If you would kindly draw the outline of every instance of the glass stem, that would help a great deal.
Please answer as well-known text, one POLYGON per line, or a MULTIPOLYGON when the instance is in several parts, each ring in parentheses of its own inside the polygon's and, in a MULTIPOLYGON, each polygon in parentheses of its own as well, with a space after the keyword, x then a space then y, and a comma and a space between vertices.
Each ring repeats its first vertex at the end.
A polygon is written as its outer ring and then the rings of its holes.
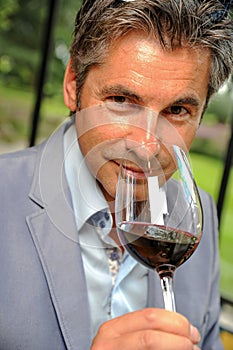
POLYGON ((175 268, 174 266, 170 265, 164 265, 159 267, 157 271, 159 274, 163 295, 165 307, 166 310, 173 311, 175 312, 176 310, 174 293, 173 284, 173 279, 175 268))
POLYGON ((173 277, 169 276, 161 276, 161 283, 163 294, 164 302, 166 311, 167 310, 176 312, 174 293, 173 288, 173 277))

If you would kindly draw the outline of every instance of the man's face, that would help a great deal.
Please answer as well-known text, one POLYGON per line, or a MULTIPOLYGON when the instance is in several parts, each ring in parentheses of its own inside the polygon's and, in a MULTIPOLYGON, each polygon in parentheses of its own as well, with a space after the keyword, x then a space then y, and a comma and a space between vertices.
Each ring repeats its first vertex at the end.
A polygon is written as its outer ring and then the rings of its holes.
MULTIPOLYGON (((111 103, 115 101, 113 109, 117 108, 115 113, 120 116, 122 110, 125 114, 131 103, 153 110, 155 121, 159 119, 164 120, 161 127, 162 136, 150 134, 150 142, 155 137, 161 139, 166 138, 165 133, 170 141, 182 140, 184 146, 189 149, 198 127, 206 100, 208 82, 209 78, 210 56, 209 52, 204 49, 177 48, 173 51, 164 51, 156 40, 140 32, 132 32, 112 45, 103 65, 91 68, 83 87, 81 97, 81 108, 83 109, 100 104, 104 106, 104 110, 111 112, 111 103), (166 122, 173 127, 166 129, 166 122)), ((82 113, 76 117, 76 126, 79 137, 79 144, 90 170, 100 183, 106 198, 114 198, 120 159, 125 151, 134 143, 140 143, 148 140, 148 131, 138 128, 138 119, 135 126, 131 122, 122 125, 118 123, 114 124, 114 120, 108 123, 101 118, 101 113, 97 118, 98 122, 94 121, 97 117, 83 119, 82 113), (89 121, 93 125, 88 126, 89 121)), ((164 170, 171 168, 172 164, 164 148, 160 147, 159 157, 164 170)), ((145 118, 141 117, 142 123, 145 123, 145 118)))

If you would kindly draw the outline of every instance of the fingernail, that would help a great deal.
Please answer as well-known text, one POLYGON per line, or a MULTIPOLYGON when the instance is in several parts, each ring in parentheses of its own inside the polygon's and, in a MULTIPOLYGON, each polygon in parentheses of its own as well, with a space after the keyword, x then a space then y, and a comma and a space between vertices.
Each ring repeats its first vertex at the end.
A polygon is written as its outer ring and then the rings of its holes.
POLYGON ((201 350, 197 345, 193 345, 193 346, 192 350, 201 350))
MULTIPOLYGON (((200 334, 197 328, 191 325, 190 333, 191 339, 193 343, 198 343, 200 340, 201 339, 200 334)), ((193 349, 197 350, 195 348, 195 347, 193 349)))

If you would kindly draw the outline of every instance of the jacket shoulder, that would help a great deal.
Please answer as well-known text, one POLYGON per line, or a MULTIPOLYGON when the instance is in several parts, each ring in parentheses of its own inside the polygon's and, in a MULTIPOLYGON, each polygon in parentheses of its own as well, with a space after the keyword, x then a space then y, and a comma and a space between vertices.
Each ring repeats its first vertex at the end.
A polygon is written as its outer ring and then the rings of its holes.
POLYGON ((38 151, 38 147, 32 147, 34 148, 29 148, 15 152, 9 153, 4 154, 0 155, 0 176, 2 180, 4 177, 9 181, 10 179, 17 178, 21 172, 25 177, 32 173, 35 166, 35 164, 37 157, 38 151))

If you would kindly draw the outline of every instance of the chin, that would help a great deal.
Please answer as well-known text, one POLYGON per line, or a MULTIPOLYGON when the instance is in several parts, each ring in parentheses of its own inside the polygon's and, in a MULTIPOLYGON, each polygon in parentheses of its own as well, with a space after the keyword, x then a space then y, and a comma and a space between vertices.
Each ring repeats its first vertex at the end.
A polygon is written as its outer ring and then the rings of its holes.
POLYGON ((100 185, 102 191, 107 201, 110 201, 115 199, 116 194, 116 190, 118 178, 118 167, 115 171, 115 169, 110 169, 106 167, 102 167, 99 172, 97 176, 97 179, 100 185))
POLYGON ((116 182, 112 181, 106 181, 106 178, 104 179, 99 178, 98 181, 101 189, 105 198, 108 202, 114 201, 115 200, 116 192, 117 180, 116 182))

